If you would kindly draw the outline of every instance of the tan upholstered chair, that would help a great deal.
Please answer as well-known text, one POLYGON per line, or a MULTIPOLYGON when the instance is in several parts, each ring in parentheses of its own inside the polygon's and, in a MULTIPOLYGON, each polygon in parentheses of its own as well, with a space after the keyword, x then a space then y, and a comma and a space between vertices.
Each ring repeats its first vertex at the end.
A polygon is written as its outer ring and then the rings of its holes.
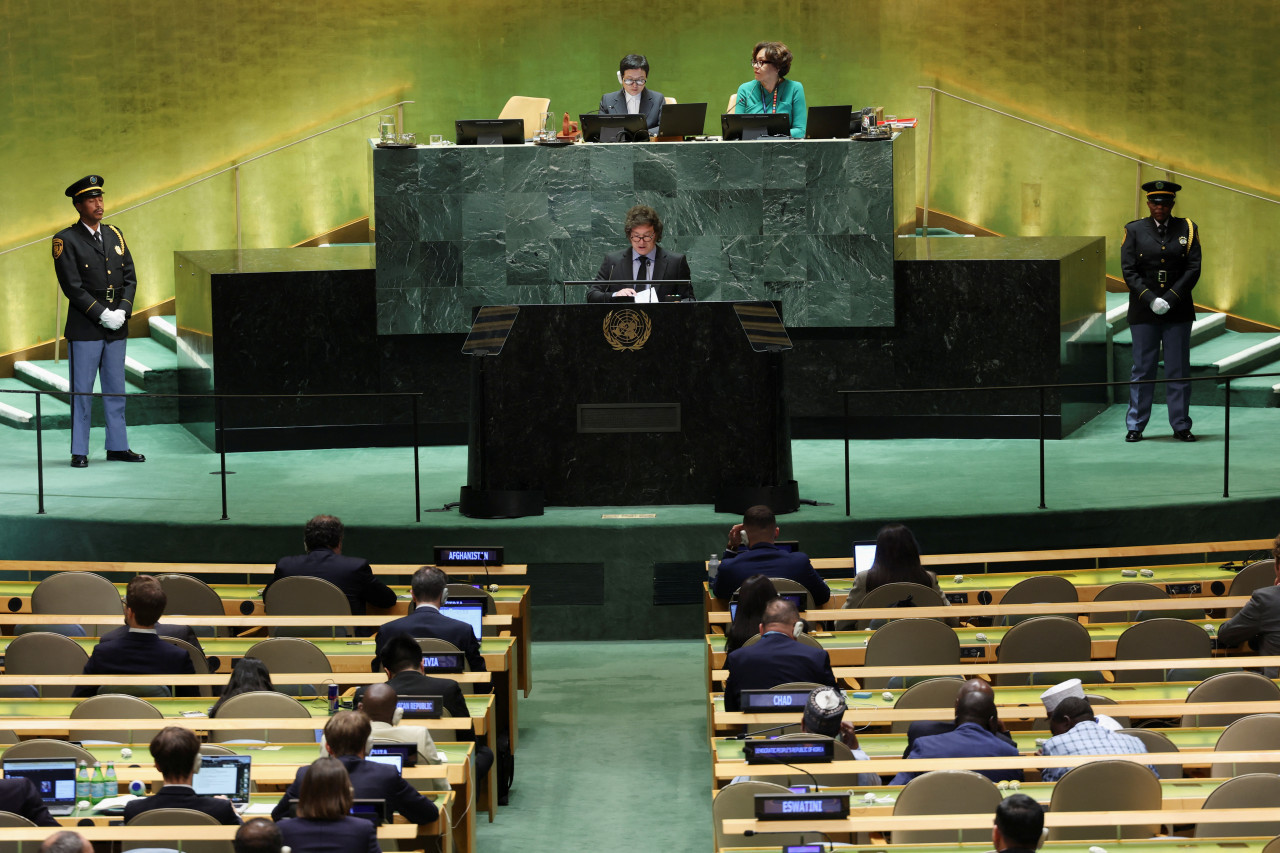
MULTIPOLYGON (((754 798, 756 794, 788 794, 790 789, 773 783, 751 780, 728 785, 717 792, 713 801, 713 821, 715 845, 716 850, 731 847, 747 846, 752 843, 745 836, 726 834, 723 830, 723 820, 728 819, 754 819, 754 798)), ((783 831, 778 833, 770 832, 768 836, 769 846, 777 846, 802 843, 804 833, 783 831)), ((812 838, 813 833, 809 833, 807 837, 812 838)))
MULTIPOLYGON (((217 819, 203 812, 190 809, 165 808, 146 811, 136 816, 126 825, 131 826, 189 826, 220 825, 217 819)), ((231 841, 196 841, 189 840, 180 842, 183 853, 233 853, 233 845, 231 841)), ((126 853, 130 850, 155 847, 154 842, 139 842, 123 841, 120 849, 126 853)))
MULTIPOLYGON (((1087 662, 1091 660, 1091 641, 1087 629, 1076 620, 1060 616, 1041 616, 1021 622, 1009 629, 997 649, 997 663, 1028 663, 1074 661, 1087 662)), ((998 674, 996 684, 1002 686, 1028 684, 1031 680, 1029 673, 998 674)), ((1058 681, 1071 677, 1063 675, 1058 681)))
MULTIPOLYGON (((1097 811, 1102 812, 1131 811, 1159 811, 1162 807, 1161 784, 1146 766, 1129 761, 1106 759, 1072 768, 1054 784, 1049 812, 1097 811)), ((1149 838, 1159 830, 1159 824, 1117 826, 1051 827, 1047 841, 1115 838, 1118 830, 1120 838, 1149 838)))
POLYGON ((20 742, 9 747, 0 756, 0 760, 9 759, 26 759, 69 758, 78 761, 83 760, 91 765, 96 760, 90 752, 76 744, 58 740, 38 738, 20 742))
MULTIPOLYGON (((1157 618, 1135 624, 1123 632, 1117 641, 1115 656, 1116 661, 1143 660, 1173 658, 1207 658, 1212 656, 1212 642, 1207 634, 1199 625, 1179 619, 1157 618)), ((1168 680, 1168 670, 1116 670, 1115 681, 1124 683, 1161 681, 1168 680)))
MULTIPOLYGON (((166 595, 165 622, 182 623, 182 616, 221 616, 226 614, 226 609, 220 597, 210 586, 200 579, 184 574, 165 574, 156 576, 166 595)), ((228 630, 222 626, 194 626, 193 630, 198 636, 205 637, 226 636, 228 630)))
MULTIPOLYGON (((1241 671, 1222 673, 1203 680, 1187 695, 1186 703, 1252 701, 1271 701, 1280 700, 1280 690, 1274 682, 1256 673, 1241 671)), ((1181 723, 1181 727, 1228 726, 1248 714, 1184 714, 1181 723)))
MULTIPOLYGON (((1275 809, 1276 804, 1280 802, 1280 776, 1269 772, 1257 772, 1231 778, 1220 785, 1205 799, 1202 809, 1257 808, 1275 809)), ((1276 819, 1263 821, 1243 821, 1236 823, 1213 823, 1196 826, 1193 835, 1200 837, 1280 836, 1280 812, 1276 819)))
POLYGON ((333 637, 350 635, 349 627, 342 624, 342 617, 351 617, 350 603, 340 588, 328 581, 318 578, 306 576, 291 576, 275 581, 268 587, 264 597, 265 613, 270 616, 304 616, 317 615, 337 617, 337 623, 331 620, 325 625, 294 627, 273 627, 268 630, 271 637, 333 637))
MULTIPOLYGON (((1121 734, 1126 734, 1136 737, 1144 743, 1148 753, 1180 753, 1179 749, 1169 738, 1159 730, 1146 728, 1126 728, 1121 730, 1121 734)), ((1183 778, 1184 770, 1181 764, 1158 764, 1153 759, 1152 764, 1162 780, 1183 778)))
MULTIPOLYGON (((967 770, 936 770, 924 773, 910 780, 899 793, 893 809, 893 816, 941 814, 992 814, 1003 797, 995 783, 981 774, 967 770)), ((892 833, 893 845, 939 843, 950 844, 990 840, 991 828, 964 830, 899 830, 892 833)))
MULTIPOLYGON (((21 635, 11 641, 5 652, 5 673, 11 675, 81 675, 89 655, 73 640, 60 634, 45 632, 34 632, 21 635)), ((68 685, 46 685, 38 688, 40 695, 46 698, 65 698, 71 696, 75 687, 68 685)))
MULTIPOLYGON (((1009 589, 1000 600, 1000 604, 1065 603, 1073 603, 1079 600, 1078 591, 1070 581, 1058 575, 1042 575, 1027 578, 1019 582, 1009 589)), ((1000 623, 1007 626, 1013 625, 1033 617, 1029 615, 1003 616, 1000 623)), ((1064 612, 1057 615, 1074 616, 1074 614, 1064 612)))
MULTIPOLYGON (((895 710, 923 708, 950 708, 954 706, 959 691, 964 683, 963 679, 956 677, 943 677, 932 679, 912 685, 900 695, 894 706, 895 710)), ((910 724, 909 719, 891 722, 891 733, 906 733, 910 724)))
MULTIPOLYGON (((259 659, 273 676, 284 673, 307 674, 322 674, 333 673, 330 659, 313 643, 308 640, 292 637, 275 637, 257 643, 246 652, 245 656, 259 659)), ((287 695, 313 698, 319 694, 316 684, 289 685, 285 684, 275 684, 276 691, 287 695)))
MULTIPOLYGON (((128 694, 107 693, 93 696, 81 700, 69 715, 71 719, 96 719, 163 720, 163 714, 155 705, 128 694)), ((73 733, 74 738, 83 742, 98 741, 123 744, 147 742, 164 727, 162 723, 150 728, 141 725, 136 729, 79 730, 73 733)))
MULTIPOLYGON (((513 96, 508 99, 499 115, 499 119, 506 119, 517 118, 522 120, 524 125, 523 135, 525 139, 531 138, 538 130, 540 126, 541 114, 548 111, 550 102, 549 98, 522 96, 513 96)), ((558 125, 552 130, 559 130, 558 125)))
MULTIPOLYGON (((1214 748, 1215 752, 1264 750, 1280 750, 1280 714, 1258 714, 1245 717, 1228 725, 1219 737, 1214 748)), ((1214 762, 1210 769, 1210 776, 1215 778, 1232 777, 1242 774, 1271 774, 1280 773, 1280 762, 1238 764, 1234 762, 1214 762)))
MULTIPOLYGON (((955 665, 960 662, 960 645, 957 633, 946 625, 932 619, 896 619, 876 630, 866 644, 865 666, 898 666, 955 665)), ((891 677, 871 677, 861 680, 863 689, 882 689, 893 686, 891 677)), ((929 679, 927 676, 916 676, 905 680, 904 686, 929 679)))
MULTIPOLYGON (((218 711, 216 719, 241 718, 310 718, 310 712, 294 698, 274 691, 255 691, 236 695, 226 701, 218 711)), ((267 741, 292 742, 309 740, 307 733, 294 729, 273 730, 260 728, 240 730, 215 730, 210 732, 210 737, 213 742, 256 741, 267 741)), ((323 720, 317 720, 317 728, 323 728, 323 720)))

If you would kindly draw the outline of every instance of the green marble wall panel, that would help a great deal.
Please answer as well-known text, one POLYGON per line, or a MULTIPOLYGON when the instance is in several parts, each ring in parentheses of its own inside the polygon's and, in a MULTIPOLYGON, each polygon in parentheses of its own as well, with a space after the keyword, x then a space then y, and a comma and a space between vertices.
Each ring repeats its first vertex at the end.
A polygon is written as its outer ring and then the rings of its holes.
POLYGON ((556 149, 527 146, 424 147, 409 151, 374 151, 373 161, 377 231, 379 332, 386 334, 461 332, 468 328, 471 308, 482 304, 561 301, 560 281, 592 279, 605 253, 624 247, 623 222, 626 210, 635 203, 651 204, 664 217, 663 247, 688 254, 698 292, 703 299, 780 299, 789 325, 805 327, 873 327, 894 323, 892 246, 896 228, 909 229, 913 220, 914 161, 909 134, 889 143, 821 141, 576 146, 556 149))

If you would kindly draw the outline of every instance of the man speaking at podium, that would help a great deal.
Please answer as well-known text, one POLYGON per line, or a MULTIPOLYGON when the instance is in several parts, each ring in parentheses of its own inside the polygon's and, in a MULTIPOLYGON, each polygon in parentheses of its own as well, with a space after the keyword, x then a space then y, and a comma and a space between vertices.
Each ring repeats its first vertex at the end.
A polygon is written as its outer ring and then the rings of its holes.
POLYGON ((635 205, 628 211, 625 221, 625 232, 630 242, 630 249, 607 254, 595 278, 599 281, 628 282, 624 284, 595 284, 587 291, 587 301, 595 303, 618 302, 651 302, 694 301, 690 268, 684 255, 665 251, 658 246, 663 232, 662 220, 654 209, 645 205, 635 205), (660 284, 651 288, 646 281, 680 281, 682 284, 660 284))

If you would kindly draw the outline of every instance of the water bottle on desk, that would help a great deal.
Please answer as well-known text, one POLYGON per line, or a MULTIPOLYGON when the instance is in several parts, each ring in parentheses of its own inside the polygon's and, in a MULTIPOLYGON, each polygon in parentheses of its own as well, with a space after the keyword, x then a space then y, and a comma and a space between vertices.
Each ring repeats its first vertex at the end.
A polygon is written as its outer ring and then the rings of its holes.
POLYGON ((91 779, 90 790, 91 788, 90 801, 94 806, 105 797, 105 779, 100 762, 95 762, 91 779))
POLYGON ((77 771, 75 789, 75 797, 77 802, 86 801, 91 801, 92 796, 91 787, 91 775, 86 760, 81 759, 77 771))
POLYGON ((720 566, 721 560, 718 554, 712 553, 708 561, 708 576, 711 581, 714 582, 720 566))
POLYGON ((113 797, 118 795, 118 779, 114 766, 114 762, 108 761, 104 784, 104 797, 113 797))

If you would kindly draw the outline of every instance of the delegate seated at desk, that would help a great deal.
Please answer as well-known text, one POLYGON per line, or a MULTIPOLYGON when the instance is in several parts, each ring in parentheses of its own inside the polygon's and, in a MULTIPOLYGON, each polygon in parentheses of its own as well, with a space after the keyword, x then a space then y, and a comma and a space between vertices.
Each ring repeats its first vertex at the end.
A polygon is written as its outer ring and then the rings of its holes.
POLYGON ((766 114, 787 113, 790 118, 790 134, 792 138, 805 139, 807 127, 807 108, 803 86, 798 82, 785 78, 791 67, 793 56, 785 44, 778 42, 759 42, 752 53, 753 80, 741 85, 738 90, 734 111, 739 114, 766 114))
MULTIPOLYGON (((129 630, 113 639, 103 638, 95 647, 83 669, 85 675, 121 676, 126 675, 194 675, 194 666, 187 652, 160 639, 155 627, 167 604, 167 597, 159 581, 149 575, 137 575, 127 584, 124 608, 125 621, 129 630)), ((76 685, 71 696, 79 698, 95 695, 100 688, 96 685, 76 685)), ((122 692, 121 685, 127 685, 127 679, 107 678, 109 692, 122 692)), ((193 686, 181 686, 176 691, 178 696, 195 696, 199 689, 193 686)))
POLYGON ((685 255, 664 251, 658 246, 663 234, 662 220, 654 209, 645 205, 635 205, 627 212, 624 226, 631 248, 607 254, 594 279, 598 281, 633 282, 633 284, 600 284, 589 287, 586 297, 588 302, 603 303, 614 301, 694 301, 694 294, 689 280, 692 276, 685 255), (682 281, 677 285, 663 284, 651 289, 643 282, 651 280, 682 281))
POLYGON ((148 797, 132 800, 125 804, 124 817, 127 824, 142 813, 158 809, 188 809, 206 814, 224 825, 239 825, 241 821, 230 801, 224 798, 200 796, 196 794, 193 785, 193 777, 199 769, 200 739, 190 730, 177 727, 165 727, 150 741, 149 748, 156 768, 161 774, 164 784, 158 792, 148 797))
POLYGON ((728 674, 725 685, 724 706, 726 711, 739 711, 740 705, 741 690, 752 689, 768 690, 785 683, 805 682, 834 687, 836 683, 827 652, 799 642, 796 638, 796 627, 799 620, 797 608, 788 600, 780 598, 768 604, 760 626, 760 641, 740 648, 727 656, 725 664, 728 674))
POLYGON ((641 114, 645 116, 650 136, 656 136, 659 128, 662 109, 665 101, 662 93, 647 89, 647 83, 650 67, 646 57, 638 54, 628 54, 619 62, 618 81, 623 88, 619 91, 603 94, 597 111, 602 115, 641 114))

